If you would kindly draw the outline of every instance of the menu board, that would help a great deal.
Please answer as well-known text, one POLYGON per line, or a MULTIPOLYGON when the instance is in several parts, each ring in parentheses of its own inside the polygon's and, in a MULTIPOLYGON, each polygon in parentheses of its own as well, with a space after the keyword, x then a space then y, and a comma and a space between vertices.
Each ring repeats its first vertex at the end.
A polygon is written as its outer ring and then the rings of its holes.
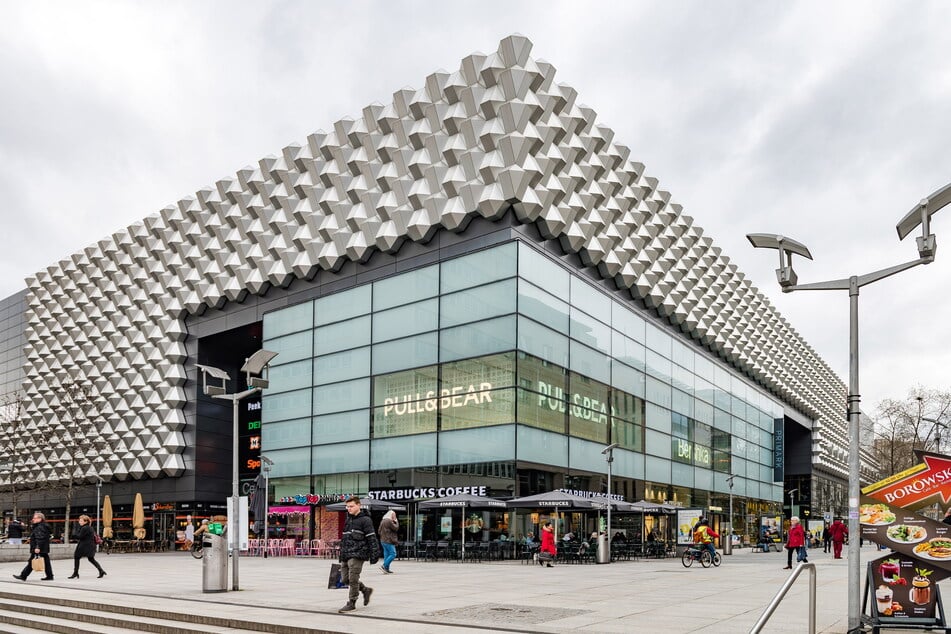
POLYGON ((949 576, 949 572, 933 565, 894 552, 869 563, 870 582, 873 588, 875 614, 880 617, 890 617, 896 620, 911 618, 934 618, 936 614, 935 607, 937 594, 934 589, 937 582, 949 576))

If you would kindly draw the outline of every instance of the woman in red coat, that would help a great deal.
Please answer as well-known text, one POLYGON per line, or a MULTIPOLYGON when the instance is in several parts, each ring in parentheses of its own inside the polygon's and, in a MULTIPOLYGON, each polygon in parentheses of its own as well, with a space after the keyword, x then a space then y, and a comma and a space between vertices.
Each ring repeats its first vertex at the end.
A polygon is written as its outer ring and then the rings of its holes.
POLYGON ((805 545, 805 532, 798 517, 794 516, 790 519, 791 525, 786 546, 787 552, 787 565, 784 569, 791 569, 792 557, 792 553, 805 545))
MULTIPOLYGON (((546 522, 543 527, 541 533, 541 540, 540 553, 546 553, 550 554, 551 558, 547 559, 547 567, 552 567, 552 561, 557 553, 554 538, 554 530, 551 522, 546 522)), ((543 564, 543 557, 539 556, 539 564, 543 564)))

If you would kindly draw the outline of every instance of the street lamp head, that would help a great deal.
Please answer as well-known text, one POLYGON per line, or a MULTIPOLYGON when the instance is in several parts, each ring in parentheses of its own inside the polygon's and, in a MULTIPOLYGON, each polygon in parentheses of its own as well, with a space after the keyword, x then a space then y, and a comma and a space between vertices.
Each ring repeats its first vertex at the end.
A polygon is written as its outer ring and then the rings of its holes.
POLYGON ((269 466, 273 466, 274 465, 274 461, 268 457, 262 454, 260 457, 263 463, 264 463, 269 466))
POLYGON ((917 243, 919 255, 922 259, 933 259, 936 251, 936 238, 930 231, 930 219, 937 211, 951 203, 951 182, 922 200, 909 211, 895 226, 900 240, 904 239, 910 232, 920 225, 922 226, 922 235, 917 238, 917 243))
POLYGON ((246 360, 245 364, 242 366, 241 371, 246 373, 247 381, 247 385, 252 388, 257 388, 264 389, 270 386, 267 378, 266 371, 271 360, 278 355, 278 353, 261 349, 256 352, 246 360), (265 371, 265 376, 256 376, 252 377, 251 374, 259 375, 265 371))
POLYGON ((770 248, 778 250, 779 254, 780 266, 776 271, 777 279, 783 290, 796 285, 799 281, 792 265, 792 255, 796 254, 812 260, 811 254, 806 246, 797 241, 778 234, 752 233, 746 236, 754 248, 770 248))
POLYGON ((196 364, 196 365, 202 373, 203 381, 203 391, 205 395, 210 396, 222 395, 226 393, 226 385, 231 376, 228 373, 218 368, 211 366, 196 364), (221 385, 209 385, 208 382, 209 377, 221 381, 221 385))
POLYGON ((613 449, 617 448, 619 445, 619 443, 612 443, 603 449, 601 453, 606 455, 613 451, 613 449))

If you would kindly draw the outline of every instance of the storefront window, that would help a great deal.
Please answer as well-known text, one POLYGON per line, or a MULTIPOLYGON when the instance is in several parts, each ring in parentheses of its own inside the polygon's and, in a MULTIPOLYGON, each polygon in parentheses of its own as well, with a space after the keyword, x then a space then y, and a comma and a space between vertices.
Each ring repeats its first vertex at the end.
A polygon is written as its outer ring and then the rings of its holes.
POLYGON ((603 443, 607 443, 607 432, 610 416, 610 399, 608 386, 573 372, 569 376, 569 434, 573 436, 603 443))

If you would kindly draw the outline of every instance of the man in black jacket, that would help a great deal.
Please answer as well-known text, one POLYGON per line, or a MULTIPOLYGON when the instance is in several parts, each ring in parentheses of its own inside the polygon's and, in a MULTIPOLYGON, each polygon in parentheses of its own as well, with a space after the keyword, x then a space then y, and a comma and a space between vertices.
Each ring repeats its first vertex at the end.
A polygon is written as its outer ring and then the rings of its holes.
POLYGON ((374 565, 380 557, 380 546, 370 515, 361 508, 360 498, 352 497, 346 501, 347 516, 340 546, 341 582, 349 585, 349 599, 347 604, 337 611, 341 613, 355 611, 358 594, 363 593, 363 605, 368 605, 373 589, 364 585, 360 580, 363 565, 367 561, 374 565))
MULTIPOLYGON (((30 536, 31 560, 36 556, 42 556, 45 566, 45 576, 40 580, 53 580, 53 575, 49 556, 50 548, 51 531, 49 526, 45 521, 45 517, 43 513, 37 512, 33 514, 32 523, 32 532, 30 536)), ((29 560, 20 575, 13 575, 13 577, 25 582, 32 571, 32 567, 29 560)))
POLYGON ((22 523, 15 517, 9 522, 7 530, 8 543, 14 545, 21 545, 22 543, 23 530, 24 528, 22 523))

